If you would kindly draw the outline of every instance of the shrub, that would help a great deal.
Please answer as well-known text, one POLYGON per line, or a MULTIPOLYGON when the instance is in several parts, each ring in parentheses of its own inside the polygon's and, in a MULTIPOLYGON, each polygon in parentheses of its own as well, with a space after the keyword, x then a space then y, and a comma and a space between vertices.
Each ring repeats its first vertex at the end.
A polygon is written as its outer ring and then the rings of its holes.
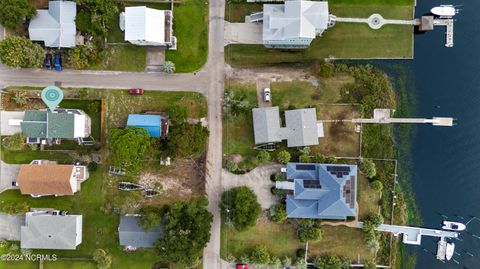
POLYGON ((87 167, 89 171, 96 171, 98 166, 98 164, 94 161, 92 161, 88 163, 87 167))
POLYGON ((14 96, 10 99, 17 105, 18 105, 22 106, 27 104, 28 102, 28 98, 26 94, 22 92, 15 92, 14 96))
POLYGON ((299 157, 299 162, 304 163, 309 163, 311 160, 310 156, 307 154, 301 154, 299 157))
POLYGON ((307 265, 305 259, 301 258, 303 259, 298 259, 296 263, 296 265, 297 269, 307 269, 307 265))
POLYGON ((19 245, 17 244, 19 243, 13 242, 12 242, 9 249, 11 250, 9 251, 14 251, 14 252, 20 249, 19 245))
POLYGON ((176 123, 183 123, 187 118, 188 111, 188 107, 187 106, 176 103, 172 103, 167 107, 167 111, 166 109, 168 115, 171 120, 172 121, 176 123))
POLYGON ((36 9, 31 5, 30 5, 28 0, 0 0, 0 24, 10 29, 14 29, 18 26, 23 22, 25 17, 29 17, 30 18, 36 15, 36 9))
POLYGON ((235 263, 237 260, 237 258, 230 253, 228 254, 227 255, 225 259, 228 263, 235 263))
POLYGON ((323 60, 320 64, 319 68, 320 68, 319 72, 319 76, 322 77, 327 78, 331 77, 335 75, 334 65, 328 62, 324 61, 323 60))
POLYGON ((282 265, 285 267, 289 267, 292 263, 292 259, 290 257, 286 256, 282 259, 282 265))
POLYGON ((254 249, 250 256, 250 262, 256 265, 262 266, 270 263, 270 254, 269 254, 266 246, 261 245, 257 245, 254 249))
POLYGON ((16 133, 16 134, 9 136, 4 137, 2 141, 3 147, 4 147, 9 150, 14 150, 16 151, 24 149, 25 145, 25 138, 22 133, 16 133))
POLYGON ((271 157, 269 152, 265 150, 263 150, 259 152, 256 157, 259 164, 262 164, 267 163, 271 161, 271 157))
POLYGON ((383 189, 383 185, 381 181, 380 180, 376 180, 371 183, 371 188, 376 191, 379 192, 381 192, 383 189))
POLYGON ((371 258, 364 261, 364 267, 362 268, 367 269, 375 269, 377 268, 376 264, 375 259, 371 258))
POLYGON ((90 113, 95 113, 99 112, 100 108, 100 103, 96 101, 93 101, 89 103, 87 107, 87 112, 90 113))
POLYGON ((250 263, 250 257, 248 255, 244 254, 243 256, 242 254, 238 260, 239 263, 247 264, 250 263))
POLYGON ((291 157, 290 153, 284 149, 277 154, 277 161, 282 164, 286 164, 290 161, 291 157))
POLYGON ((42 47, 26 38, 18 36, 9 36, 0 42, 0 58, 1 62, 9 66, 14 67, 20 67, 24 68, 35 67, 41 67, 43 62, 44 55, 44 51, 42 47))
POLYGON ((269 212, 271 220, 277 223, 283 223, 287 218, 287 214, 284 206, 282 205, 275 205, 271 207, 270 206, 269 212))
POLYGON ((227 164, 227 170, 233 173, 234 172, 238 170, 238 166, 237 163, 236 163, 232 161, 228 161, 227 164))
POLYGON ((375 163, 371 160, 363 160, 360 164, 360 171, 368 178, 373 178, 376 174, 376 167, 375 163))
POLYGON ((96 249, 93 253, 93 259, 97 264, 97 268, 100 269, 109 269, 111 266, 112 262, 112 258, 105 250, 101 249, 96 249))
POLYGON ((286 196, 287 192, 287 190, 282 189, 278 189, 274 187, 271 188, 271 193, 274 195, 282 197, 286 196))
POLYGON ((271 258, 270 265, 274 268, 281 268, 282 266, 282 261, 280 260, 281 259, 275 256, 272 256, 271 258))
POLYGON ((309 242, 309 241, 316 242, 320 241, 322 237, 322 230, 320 226, 314 221, 309 219, 302 219, 300 223, 297 231, 299 239, 302 243, 309 242))
POLYGON ((297 248, 296 255, 297 260, 299 260, 304 259, 306 254, 306 250, 303 248, 299 248, 298 250, 297 248))
POLYGON ((0 250, 4 250, 8 248, 9 246, 9 242, 5 240, 0 240, 0 250))
POLYGON ((233 188, 227 191, 222 194, 220 207, 222 211, 223 215, 227 221, 231 221, 236 229, 240 231, 245 230, 249 227, 254 226, 258 217, 261 212, 261 207, 257 200, 257 197, 253 191, 249 188, 244 186, 233 188))
POLYGON ((208 129, 204 127, 199 124, 192 124, 183 123, 174 127, 169 135, 168 142, 168 146, 170 150, 180 157, 184 157, 197 156, 203 153, 209 133, 208 129))
POLYGON ((23 214, 29 211, 30 207, 28 203, 26 202, 23 202, 19 203, 10 203, 3 206, 2 211, 8 214, 12 214, 19 215, 23 214))
POLYGON ((274 181, 285 181, 286 179, 286 175, 283 173, 276 173, 274 177, 274 181))
POLYGON ((319 257, 315 258, 313 262, 314 266, 318 268, 319 269, 349 269, 350 265, 350 261, 348 259, 339 257, 334 255, 325 255, 327 256, 319 257))
POLYGON ((163 69, 164 67, 164 72, 170 74, 175 72, 175 65, 174 63, 170 61, 166 61, 164 64, 163 69))

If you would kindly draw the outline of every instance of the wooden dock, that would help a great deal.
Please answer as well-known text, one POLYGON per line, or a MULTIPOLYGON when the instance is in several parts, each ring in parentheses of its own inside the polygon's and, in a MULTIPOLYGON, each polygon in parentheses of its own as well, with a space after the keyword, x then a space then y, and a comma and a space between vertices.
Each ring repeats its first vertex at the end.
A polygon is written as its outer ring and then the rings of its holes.
POLYGON ((446 41, 445 46, 448 47, 453 47, 454 43, 454 20, 450 18, 446 19, 434 19, 433 23, 435 27, 436 26, 445 26, 446 28, 446 41))

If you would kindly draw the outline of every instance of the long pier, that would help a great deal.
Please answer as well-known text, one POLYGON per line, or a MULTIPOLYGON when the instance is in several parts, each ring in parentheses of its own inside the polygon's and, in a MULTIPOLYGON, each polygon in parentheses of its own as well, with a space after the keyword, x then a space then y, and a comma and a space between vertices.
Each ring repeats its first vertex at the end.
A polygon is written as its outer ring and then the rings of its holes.
MULTIPOLYGON (((390 225, 386 224, 382 224, 375 230, 382 232, 387 232, 391 233, 395 236, 402 235, 402 240, 404 244, 421 245, 421 236, 426 236, 439 237, 440 239, 451 238, 458 238, 458 233, 452 231, 440 230, 425 228, 406 226, 390 225)), ((359 228, 363 228, 363 222, 358 222, 357 227, 359 228)))

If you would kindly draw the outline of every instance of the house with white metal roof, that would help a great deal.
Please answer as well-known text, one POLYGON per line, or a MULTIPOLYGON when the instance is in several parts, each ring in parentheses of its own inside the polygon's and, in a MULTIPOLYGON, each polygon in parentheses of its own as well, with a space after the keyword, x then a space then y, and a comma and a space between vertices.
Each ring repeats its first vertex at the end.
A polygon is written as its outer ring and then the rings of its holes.
POLYGON ((47 249, 70 250, 75 250, 78 245, 82 242, 82 215, 62 215, 57 209, 52 211, 35 211, 26 213, 25 218, 25 224, 21 228, 20 242, 21 248, 34 249, 47 249))
POLYGON ((280 121, 279 107, 270 107, 266 108, 256 108, 252 109, 255 144, 276 143, 287 139, 287 147, 301 147, 315 145, 319 144, 318 138, 323 136, 323 125, 321 122, 317 122, 316 109, 312 108, 291 110, 285 111, 285 127, 282 127, 280 121))
POLYGON ((288 163, 287 168, 287 182, 276 182, 276 188, 288 190, 294 193, 286 196, 286 209, 288 218, 330 219, 335 219, 344 220, 350 217, 356 217, 357 207, 357 165, 333 164, 307 163, 288 163))
POLYGON ((37 10, 37 15, 31 19, 28 30, 30 40, 35 41, 43 41, 45 46, 45 47, 62 48, 75 47, 76 43, 76 26, 75 22, 76 14, 76 3, 73 1, 49 1, 49 6, 48 10, 41 9, 37 10))
POLYGON ((324 1, 305 1, 294 0, 287 1, 283 4, 265 4, 263 8, 263 41, 265 46, 269 48, 290 48, 294 49, 301 48, 307 48, 316 36, 319 36, 332 24, 328 8, 328 2, 324 1))
POLYGON ((148 46, 164 46, 170 49, 176 49, 176 39, 173 35, 173 14, 171 10, 159 10, 142 6, 136 6, 132 7, 126 7, 125 12, 120 15, 124 17, 124 22, 125 40, 135 45, 148 46))

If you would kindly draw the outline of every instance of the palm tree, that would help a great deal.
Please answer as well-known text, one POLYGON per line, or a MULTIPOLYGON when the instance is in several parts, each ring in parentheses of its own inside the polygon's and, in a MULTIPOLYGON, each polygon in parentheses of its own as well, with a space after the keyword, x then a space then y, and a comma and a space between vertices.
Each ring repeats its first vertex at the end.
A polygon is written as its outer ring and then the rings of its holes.
POLYGON ((170 61, 166 61, 164 64, 164 72, 168 73, 171 74, 169 73, 174 73, 175 71, 175 65, 174 63, 170 61))

